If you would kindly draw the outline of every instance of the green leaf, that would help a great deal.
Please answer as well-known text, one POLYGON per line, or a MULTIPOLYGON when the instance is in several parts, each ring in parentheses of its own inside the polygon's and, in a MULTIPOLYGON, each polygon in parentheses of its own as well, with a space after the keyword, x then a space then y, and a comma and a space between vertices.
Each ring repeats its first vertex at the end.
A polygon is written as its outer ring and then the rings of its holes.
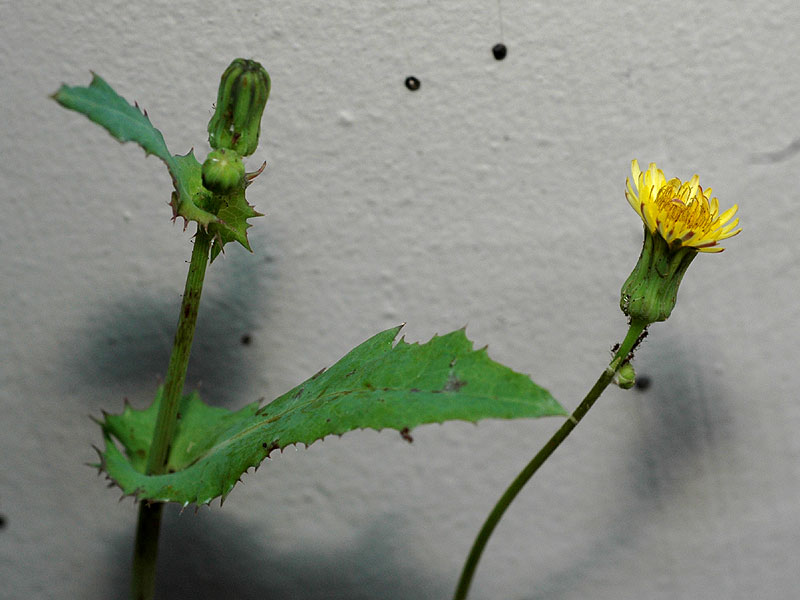
POLYGON ((189 221, 194 221, 200 224, 206 230, 212 225, 219 224, 219 218, 207 210, 212 194, 202 186, 201 170, 202 166, 197 160, 192 149, 185 155, 175 155, 171 157, 168 167, 175 186, 175 190, 172 195, 170 204, 173 210, 173 219, 180 217, 184 219, 186 225, 189 221))
POLYGON ((139 109, 138 104, 131 105, 114 91, 101 77, 94 73, 89 87, 71 87, 64 85, 53 96, 56 101, 64 107, 84 114, 91 120, 107 129, 112 136, 121 142, 133 141, 139 144, 147 154, 154 154, 166 162, 170 160, 171 155, 160 131, 153 126, 148 116, 139 109))
POLYGON ((143 475, 161 393, 147 410, 135 410, 127 405, 121 415, 106 415, 102 425, 107 443, 99 465, 125 493, 143 500, 204 504, 221 495, 223 501, 244 472, 259 465, 272 451, 297 443, 308 445, 331 434, 341 434, 358 429, 396 429, 405 434, 416 425, 454 420, 475 421, 486 418, 518 418, 568 415, 555 399, 529 378, 489 359, 485 348, 476 351, 462 330, 434 338, 424 344, 393 343, 401 327, 383 331, 355 348, 329 369, 322 371, 265 406, 251 404, 235 412, 205 405, 195 393, 182 398, 177 431, 171 447, 167 475, 143 475))
POLYGON ((209 228, 209 232, 215 235, 210 257, 212 262, 222 250, 223 246, 230 241, 237 241, 248 250, 252 252, 246 232, 250 225, 246 219, 263 215, 255 210, 253 206, 247 203, 244 189, 220 198, 221 205, 217 213, 222 222, 221 224, 212 224, 209 228))
POLYGON ((64 85, 53 95, 54 99, 64 107, 81 113, 104 128, 120 142, 134 141, 144 149, 146 154, 152 154, 164 161, 171 175, 175 189, 172 200, 173 218, 182 217, 187 223, 190 219, 197 222, 206 229, 210 224, 220 222, 217 217, 199 207, 196 185, 188 179, 192 172, 188 157, 196 163, 191 152, 185 156, 173 156, 169 151, 160 131, 152 125, 147 114, 139 109, 138 104, 132 105, 119 95, 99 76, 93 73, 92 81, 88 87, 72 87, 64 85))
POLYGON ((212 195, 203 185, 203 178, 201 174, 202 166, 194 156, 194 150, 190 150, 185 154, 172 156, 167 164, 175 189, 169 204, 172 208, 172 219, 180 217, 184 220, 184 230, 188 221, 194 221, 206 230, 212 225, 221 225, 219 217, 206 210, 212 195))
MULTIPOLYGON (((194 201, 189 205, 183 205, 185 212, 181 215, 188 220, 199 221, 204 214, 216 214, 220 221, 207 224, 207 231, 215 238, 210 254, 212 262, 222 250, 223 246, 230 241, 237 241, 249 251, 252 251, 245 231, 251 226, 246 219, 262 215, 246 202, 244 189, 227 196, 216 196, 204 187, 202 181, 202 167, 191 150, 187 155, 174 157, 176 171, 179 175, 179 180, 183 182, 189 195, 194 201)), ((177 193, 173 193, 173 208, 178 205, 177 193)))

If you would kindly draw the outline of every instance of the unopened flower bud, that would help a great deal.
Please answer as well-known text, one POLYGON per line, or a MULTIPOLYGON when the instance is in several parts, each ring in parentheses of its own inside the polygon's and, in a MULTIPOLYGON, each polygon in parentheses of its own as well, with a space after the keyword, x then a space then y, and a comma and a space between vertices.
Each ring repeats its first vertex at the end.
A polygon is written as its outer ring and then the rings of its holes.
POLYGON ((634 368, 630 362, 626 361, 619 369, 616 374, 616 379, 615 383, 622 389, 631 389, 635 384, 635 372, 634 368))
POLYGON ((241 157, 234 150, 219 149, 210 152, 202 167, 202 178, 203 186, 214 193, 225 195, 229 194, 238 189, 245 189, 245 169, 241 157))
POLYGON ((208 125, 209 143, 213 149, 232 149, 242 156, 249 156, 256 150, 259 138, 261 117, 270 92, 270 79, 265 69, 257 61, 242 59, 235 59, 222 75, 219 88, 215 112, 208 125))

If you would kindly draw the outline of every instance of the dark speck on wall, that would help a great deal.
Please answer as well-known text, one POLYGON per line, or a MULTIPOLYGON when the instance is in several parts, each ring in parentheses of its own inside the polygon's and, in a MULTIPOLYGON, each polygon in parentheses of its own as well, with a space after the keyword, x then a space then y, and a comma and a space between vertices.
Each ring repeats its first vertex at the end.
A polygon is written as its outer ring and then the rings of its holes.
POLYGON ((492 53, 495 59, 499 61, 504 59, 507 55, 507 47, 503 43, 499 43, 492 47, 492 53))
POLYGON ((419 79, 413 76, 410 76, 405 79, 405 86, 411 91, 415 91, 419 89, 421 85, 419 79))

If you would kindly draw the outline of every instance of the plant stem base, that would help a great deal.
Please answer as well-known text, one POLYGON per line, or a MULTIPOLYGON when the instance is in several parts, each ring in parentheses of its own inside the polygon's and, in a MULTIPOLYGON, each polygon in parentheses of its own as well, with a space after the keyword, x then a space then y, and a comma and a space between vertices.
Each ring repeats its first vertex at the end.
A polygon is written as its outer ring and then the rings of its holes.
POLYGON ((155 586, 155 567, 158 551, 159 534, 163 503, 148 503, 143 501, 139 504, 139 509, 133 560, 132 595, 132 600, 147 600, 153 597, 155 586))

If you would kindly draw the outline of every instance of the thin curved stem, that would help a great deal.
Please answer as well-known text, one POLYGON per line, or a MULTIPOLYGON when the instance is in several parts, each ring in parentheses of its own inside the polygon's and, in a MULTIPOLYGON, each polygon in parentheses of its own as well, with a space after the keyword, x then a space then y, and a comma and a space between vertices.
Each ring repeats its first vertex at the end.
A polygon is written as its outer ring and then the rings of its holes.
POLYGON ((500 498, 488 516, 477 536, 464 565, 453 599, 462 600, 466 598, 476 569, 482 553, 492 533, 507 509, 525 485, 540 467, 569 435, 612 381, 616 372, 639 342, 641 335, 648 324, 642 321, 632 321, 624 340, 615 353, 609 365, 601 375, 582 401, 572 414, 552 437, 523 469, 500 498))
MULTIPOLYGON (((183 390, 197 317, 205 273, 208 262, 211 236, 198 227, 180 311, 179 319, 158 413, 146 469, 147 474, 164 474, 169 455, 170 446, 176 429, 178 409, 183 390)), ((161 516, 163 503, 141 501, 139 509, 133 560, 131 590, 133 600, 149 600, 153 598, 161 516)))

